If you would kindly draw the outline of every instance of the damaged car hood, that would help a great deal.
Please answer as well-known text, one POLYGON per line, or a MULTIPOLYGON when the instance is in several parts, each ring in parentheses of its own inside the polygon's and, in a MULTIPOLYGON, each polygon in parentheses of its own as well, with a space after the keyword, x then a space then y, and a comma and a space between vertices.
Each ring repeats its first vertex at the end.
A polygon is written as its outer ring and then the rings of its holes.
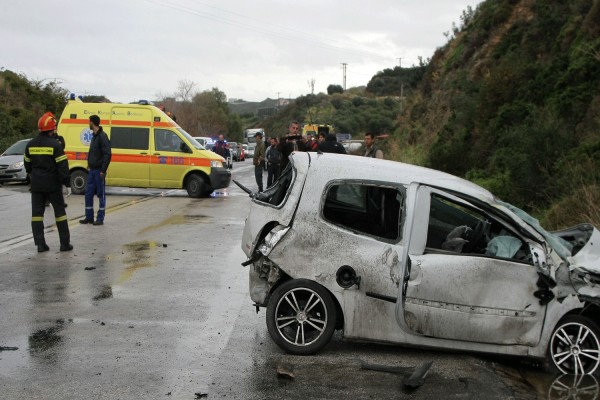
MULTIPOLYGON (((583 224, 570 229, 570 231, 576 230, 583 232, 585 242, 581 248, 575 252, 575 254, 568 259, 571 269, 578 268, 582 269, 590 273, 600 275, 600 231, 590 224, 583 224)), ((560 233, 556 233, 560 236, 560 233)), ((579 243, 580 246, 583 243, 579 243)))

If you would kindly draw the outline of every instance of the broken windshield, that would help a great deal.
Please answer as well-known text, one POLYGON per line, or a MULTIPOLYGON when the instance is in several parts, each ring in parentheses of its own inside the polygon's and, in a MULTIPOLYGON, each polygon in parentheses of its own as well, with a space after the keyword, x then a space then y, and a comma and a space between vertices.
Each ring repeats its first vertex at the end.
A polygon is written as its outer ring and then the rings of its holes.
POLYGON ((503 202, 499 200, 496 200, 497 203, 506 207, 534 229, 545 238, 550 245, 564 261, 571 256, 572 245, 558 236, 547 231, 540 225, 538 220, 534 218, 524 211, 508 203, 503 202))

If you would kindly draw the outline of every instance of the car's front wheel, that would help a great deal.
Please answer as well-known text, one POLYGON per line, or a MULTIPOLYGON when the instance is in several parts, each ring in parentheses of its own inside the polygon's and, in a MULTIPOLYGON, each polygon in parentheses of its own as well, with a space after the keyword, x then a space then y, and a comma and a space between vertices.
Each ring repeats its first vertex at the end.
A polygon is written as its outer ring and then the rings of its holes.
POLYGON ((547 365, 551 371, 566 374, 572 374, 576 375, 591 374, 598 375, 600 372, 600 330, 594 321, 587 317, 578 315, 573 315, 565 318, 560 322, 553 333, 549 343, 547 355, 547 365))
POLYGON ((316 353, 329 343, 334 332, 337 318, 337 311, 331 295, 324 287, 310 280, 299 279, 289 281, 283 284, 274 291, 268 303, 267 310, 267 328, 275 343, 287 353, 299 355, 307 355, 316 353))
POLYGON ((188 177, 186 181, 185 187, 189 196, 193 198, 207 197, 212 191, 209 186, 204 180, 201 176, 195 174, 188 177))

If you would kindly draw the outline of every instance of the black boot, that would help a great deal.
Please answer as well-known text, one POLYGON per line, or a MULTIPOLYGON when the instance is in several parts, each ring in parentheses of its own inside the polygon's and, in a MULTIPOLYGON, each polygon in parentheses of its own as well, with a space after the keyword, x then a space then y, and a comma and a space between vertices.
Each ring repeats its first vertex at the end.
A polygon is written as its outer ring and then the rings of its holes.
POLYGON ((73 246, 70 244, 61 244, 60 249, 61 252, 65 252, 73 250, 73 246))
POLYGON ((49 251, 49 246, 48 248, 47 244, 43 243, 44 244, 39 244, 37 245, 37 249, 38 253, 40 253, 44 252, 49 251))

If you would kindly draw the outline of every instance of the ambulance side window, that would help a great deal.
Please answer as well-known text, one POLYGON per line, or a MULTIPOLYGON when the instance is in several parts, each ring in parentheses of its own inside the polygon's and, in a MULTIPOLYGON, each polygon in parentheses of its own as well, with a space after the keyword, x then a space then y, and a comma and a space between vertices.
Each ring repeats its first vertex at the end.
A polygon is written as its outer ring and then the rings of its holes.
POLYGON ((184 143, 182 139, 175 133, 169 130, 159 129, 155 129, 154 134, 155 147, 156 151, 183 152, 184 152, 182 146, 184 143))
POLYGON ((112 127, 110 133, 111 148, 122 149, 148 150, 149 146, 149 128, 116 127, 112 127))

